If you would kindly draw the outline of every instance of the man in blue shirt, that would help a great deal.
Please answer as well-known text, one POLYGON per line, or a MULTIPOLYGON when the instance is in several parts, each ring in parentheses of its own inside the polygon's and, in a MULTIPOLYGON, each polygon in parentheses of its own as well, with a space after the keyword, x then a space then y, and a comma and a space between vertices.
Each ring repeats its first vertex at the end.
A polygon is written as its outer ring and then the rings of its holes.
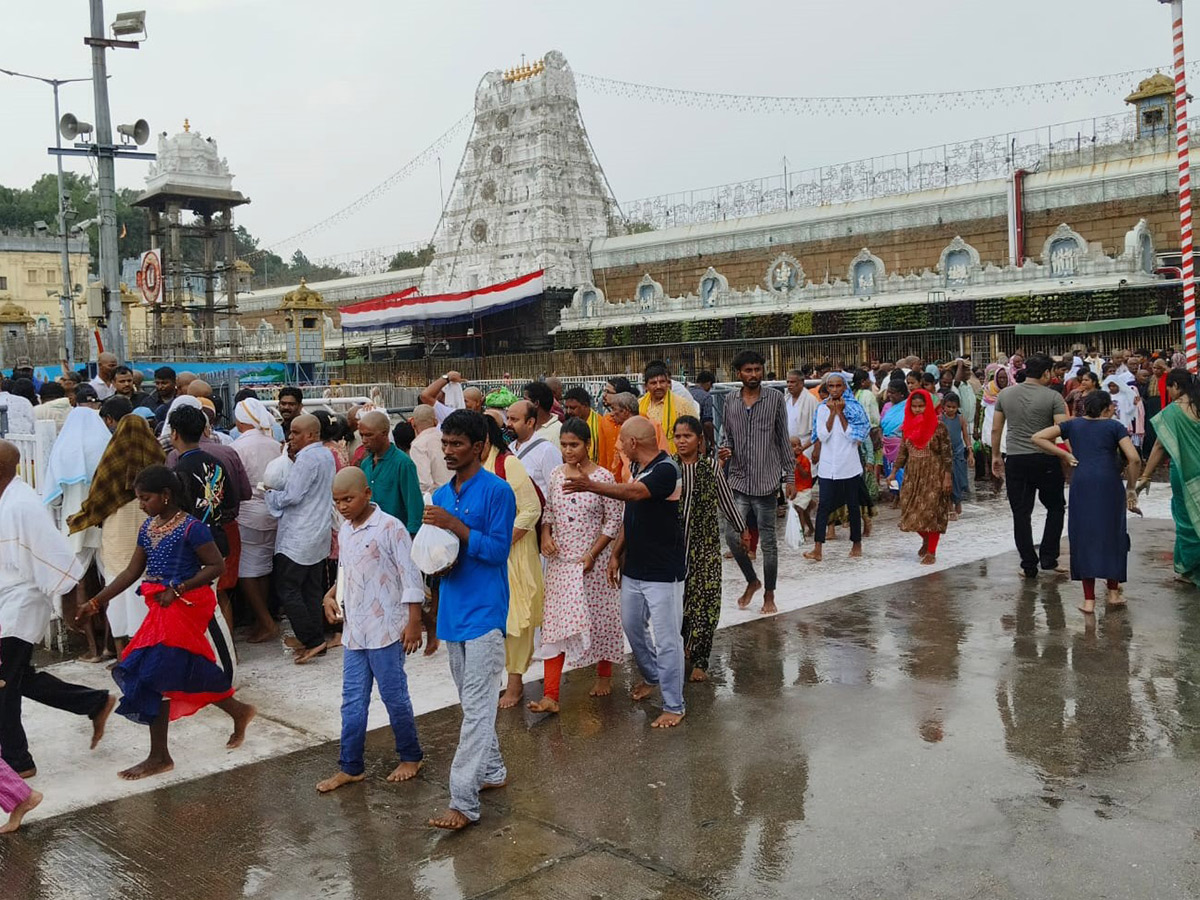
POLYGON ((437 635, 447 646, 451 672, 459 692, 463 715, 459 744, 450 770, 450 809, 428 822, 434 827, 457 831, 480 820, 479 791, 506 786, 508 780, 495 728, 497 710, 496 691, 505 668, 505 636, 509 601, 508 557, 516 514, 516 499, 507 482, 483 469, 481 461, 488 430, 482 413, 460 409, 448 415, 441 425, 444 460, 454 479, 434 492, 433 505, 424 509, 423 522, 453 532, 460 542, 458 559, 441 577, 437 635))

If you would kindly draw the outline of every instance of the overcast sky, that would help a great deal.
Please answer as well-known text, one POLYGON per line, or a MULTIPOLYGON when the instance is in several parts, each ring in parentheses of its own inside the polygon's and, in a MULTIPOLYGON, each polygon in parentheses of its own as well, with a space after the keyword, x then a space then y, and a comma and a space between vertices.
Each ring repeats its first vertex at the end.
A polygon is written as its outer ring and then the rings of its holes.
MULTIPOLYGON (((215 138, 236 177, 234 185, 254 201, 236 215, 266 244, 287 237, 326 217, 395 172, 470 109, 480 76, 559 49, 576 72, 678 88, 771 95, 869 95, 988 87, 1080 77, 1171 64, 1169 10, 1152 0, 1008 0, 1000 2, 949 0, 607 0, 603 3, 435 0, 132 0, 127 4, 108 0, 106 21, 122 9, 146 6, 149 37, 141 49, 110 52, 110 90, 114 123, 145 117, 153 133, 179 131, 186 116, 196 131, 215 138)), ((597 154, 620 201, 777 173, 785 156, 792 170, 1121 111, 1124 93, 1021 106, 896 115, 818 117, 740 114, 663 106, 579 89, 582 112, 597 154)), ((0 67, 60 78, 90 75, 87 0, 0 0, 0 67)), ((354 217, 303 241, 303 250, 312 258, 429 239, 440 211, 437 164, 426 167, 354 217)), ((52 92, 44 85, 0 75, 0 184, 23 187, 54 166, 45 149, 53 140, 52 92)), ((62 109, 94 122, 90 84, 64 86, 62 109)), ((465 129, 442 155, 447 194, 466 139, 465 129)), ((119 162, 118 184, 142 187, 146 163, 119 162)), ((1200 61, 1199 3, 1189 24, 1190 59, 1200 61)), ((88 161, 72 159, 67 166, 85 172, 88 161)))

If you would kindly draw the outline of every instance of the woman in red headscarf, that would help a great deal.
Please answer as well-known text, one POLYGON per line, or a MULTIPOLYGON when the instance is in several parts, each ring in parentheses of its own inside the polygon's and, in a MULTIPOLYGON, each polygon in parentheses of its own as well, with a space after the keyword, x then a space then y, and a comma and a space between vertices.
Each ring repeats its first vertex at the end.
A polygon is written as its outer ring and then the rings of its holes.
POLYGON ((936 563, 936 552, 940 536, 946 532, 949 517, 953 460, 949 433, 940 420, 929 393, 924 390, 915 390, 908 397, 902 429, 903 441, 897 457, 896 467, 905 469, 900 498, 901 517, 900 526, 901 531, 920 533, 922 542, 918 555, 924 565, 936 563))

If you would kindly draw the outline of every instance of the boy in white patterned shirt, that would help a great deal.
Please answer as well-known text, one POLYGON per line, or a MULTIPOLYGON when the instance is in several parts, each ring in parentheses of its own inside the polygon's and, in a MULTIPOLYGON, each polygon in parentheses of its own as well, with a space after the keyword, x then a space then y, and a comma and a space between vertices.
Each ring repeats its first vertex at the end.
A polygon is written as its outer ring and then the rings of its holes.
POLYGON ((403 658, 421 647, 421 605, 424 599, 423 577, 410 557, 411 541, 405 525, 370 501, 371 493, 362 469, 347 466, 334 477, 332 492, 335 505, 345 520, 339 533, 339 569, 337 583, 324 598, 325 616, 332 622, 343 622, 343 696, 339 772, 316 785, 321 794, 364 779, 364 748, 372 683, 377 683, 395 738, 400 763, 386 779, 390 782, 408 781, 423 767, 423 754, 418 740, 403 658))

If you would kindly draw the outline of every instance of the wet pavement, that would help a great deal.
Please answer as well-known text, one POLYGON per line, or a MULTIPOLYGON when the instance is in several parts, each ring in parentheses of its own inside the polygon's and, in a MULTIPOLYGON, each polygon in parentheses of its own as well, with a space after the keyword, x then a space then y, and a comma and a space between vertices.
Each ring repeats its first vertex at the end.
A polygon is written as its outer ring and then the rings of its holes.
POLYGON ((1062 578, 1023 582, 1011 552, 717 632, 711 684, 688 687, 688 718, 675 732, 650 730, 654 707, 629 703, 627 672, 618 672, 613 698, 592 700, 587 673, 569 673, 558 718, 519 712, 500 715, 501 743, 513 781, 485 798, 482 823, 458 835, 429 831, 423 821, 446 805, 448 769, 457 735, 458 709, 440 709, 418 719, 429 764, 413 783, 392 786, 383 780, 393 764, 386 730, 370 735, 367 781, 319 798, 313 785, 336 768, 336 745, 328 743, 37 822, 0 844, 0 898, 471 898, 869 898, 1195 898, 1200 885, 1200 594, 1171 580, 1169 522, 1134 522, 1128 610, 1098 615, 1091 626, 1075 608, 1079 588, 1062 578))

